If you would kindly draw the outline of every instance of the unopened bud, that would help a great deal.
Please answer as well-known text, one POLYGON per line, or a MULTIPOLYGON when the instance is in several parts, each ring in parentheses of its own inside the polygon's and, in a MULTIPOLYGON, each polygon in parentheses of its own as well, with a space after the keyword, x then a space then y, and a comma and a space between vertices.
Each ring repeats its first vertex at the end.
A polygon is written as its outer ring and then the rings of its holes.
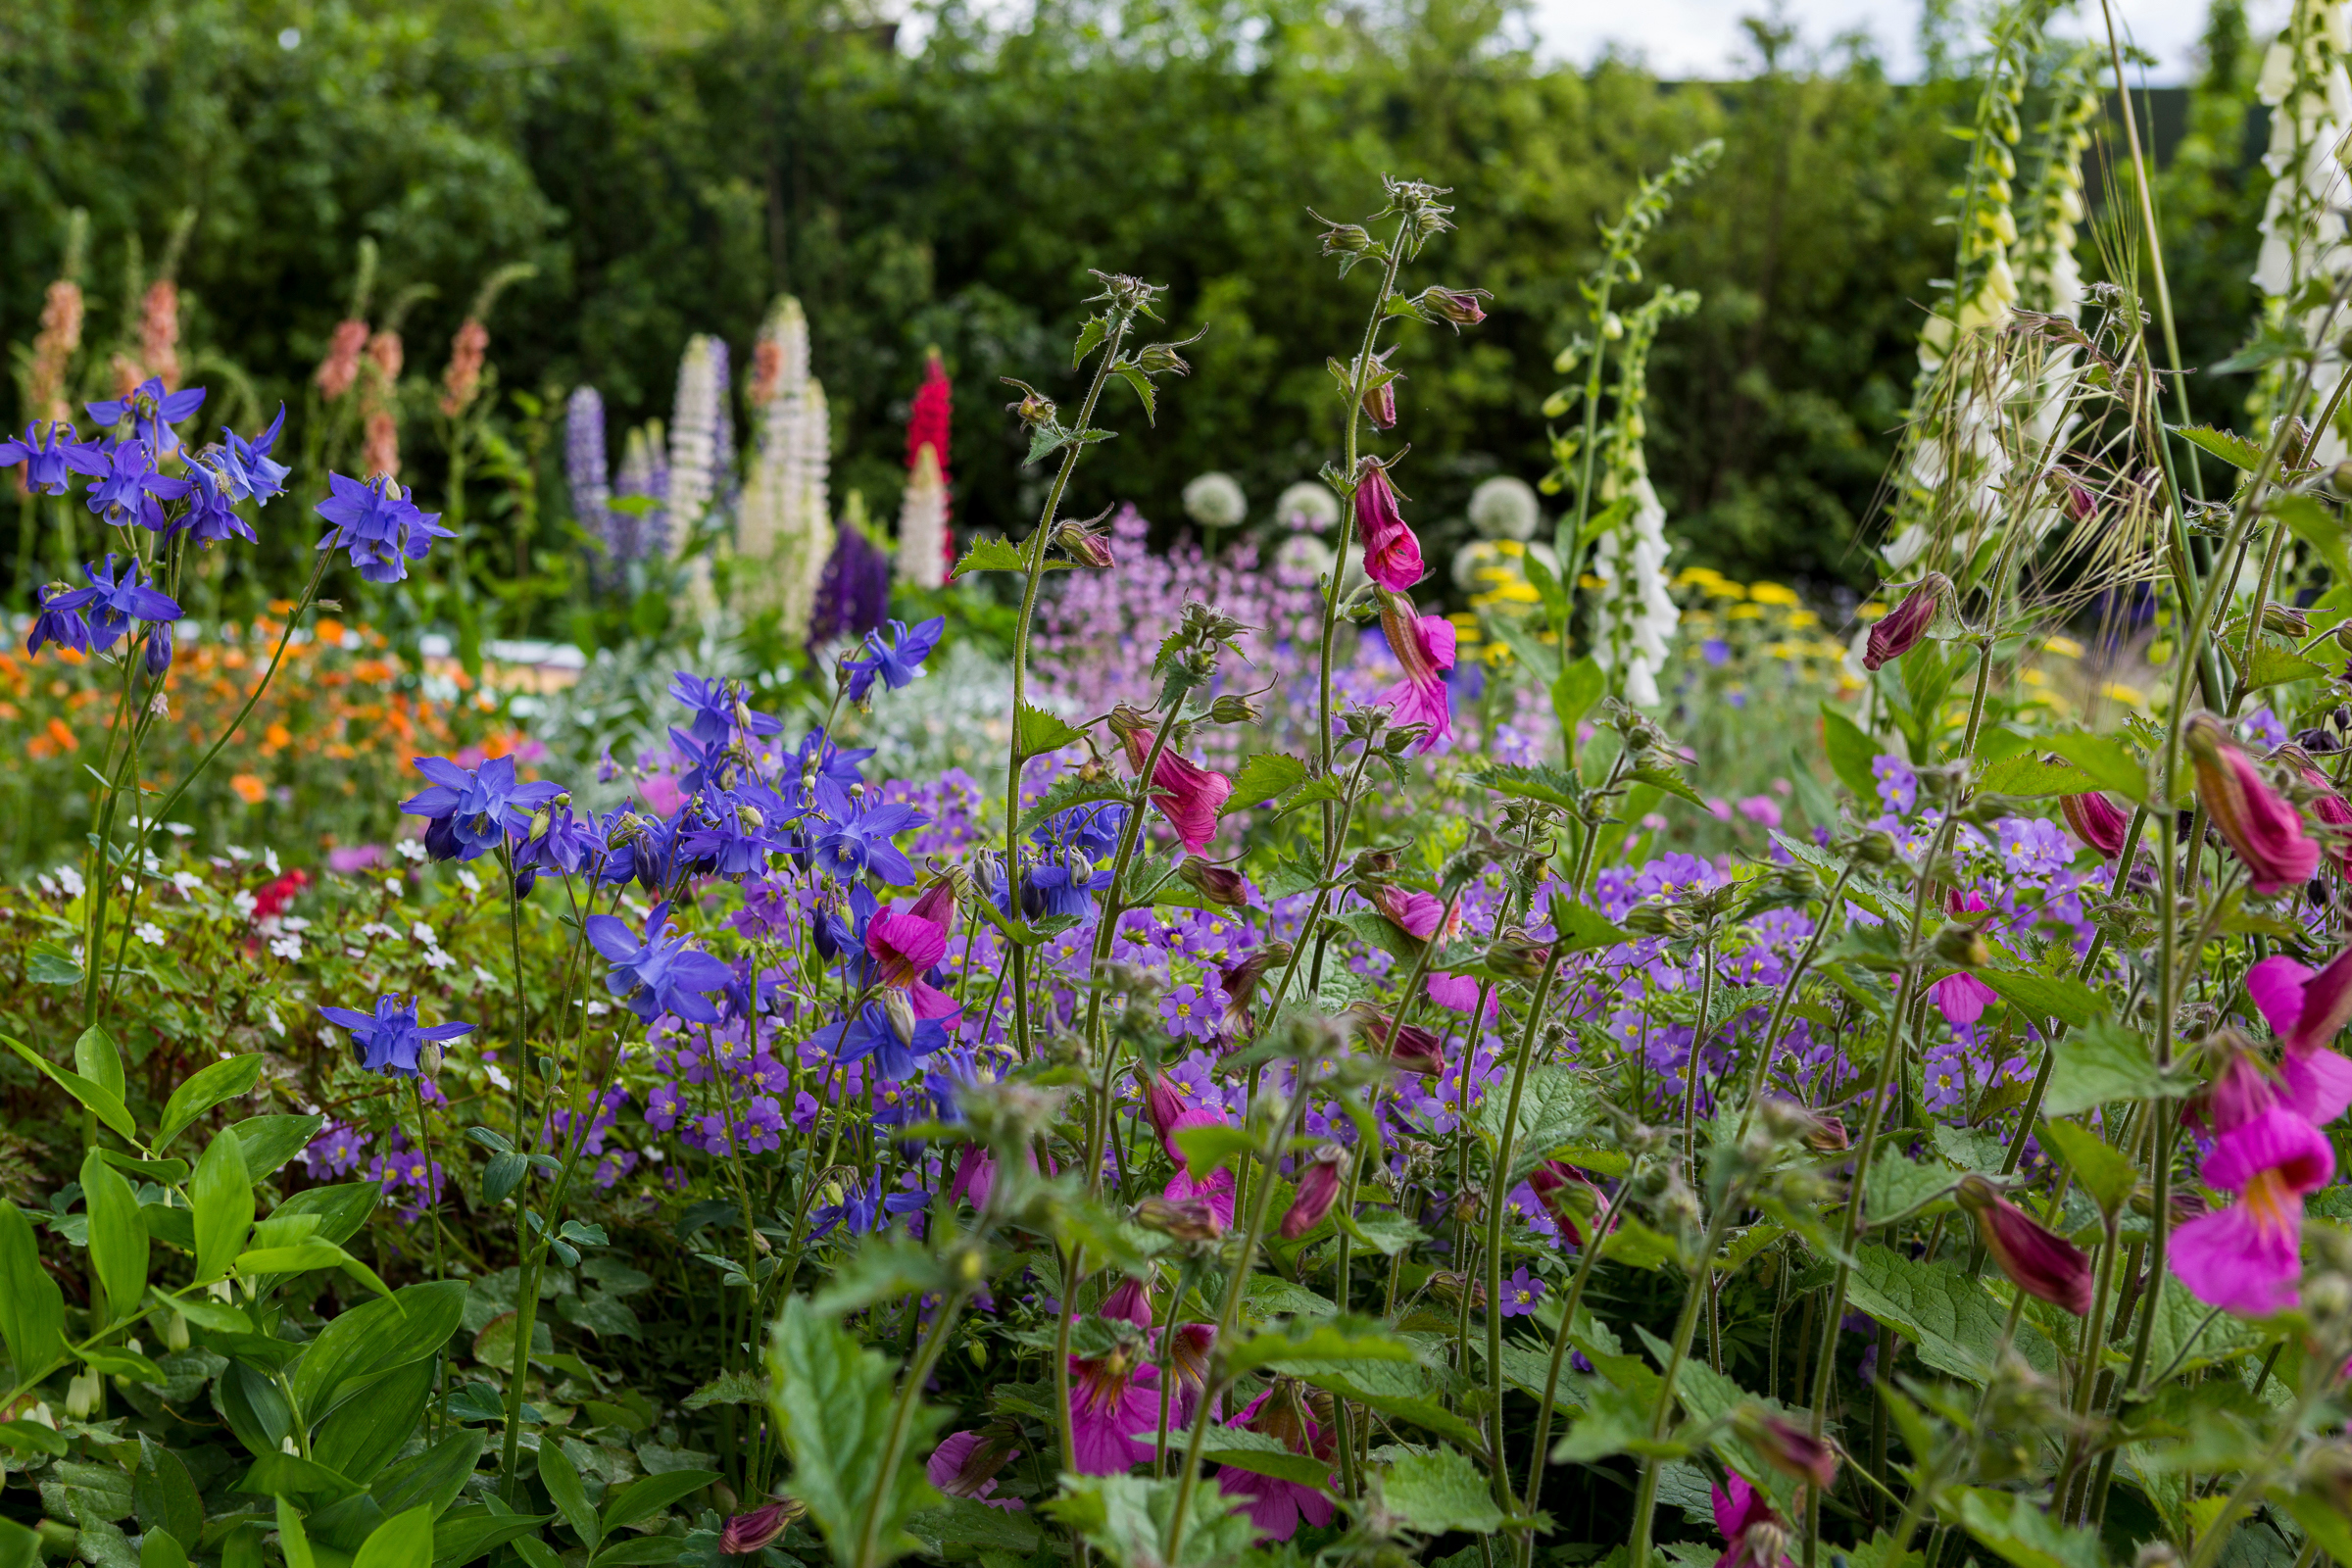
POLYGON ((1279 1225, 1279 1234, 1286 1240, 1297 1240, 1318 1225, 1330 1212, 1339 1191, 1341 1168, 1348 1152, 1340 1145, 1327 1143, 1318 1147, 1312 1155, 1296 1174, 1295 1200, 1279 1225))
POLYGON ((1863 661, 1866 669, 1874 672, 1884 664, 1908 653, 1925 638, 1954 588, 1949 578, 1932 571, 1898 605, 1870 629, 1863 661))
POLYGON ((2094 1282, 2089 1261, 2082 1250, 2043 1226, 2007 1200, 1984 1177, 1973 1174, 1963 1177, 1954 1196, 1961 1206, 1976 1215, 1985 1248, 2019 1289, 2081 1316, 2090 1311, 2094 1282))
POLYGON ((1424 290, 1417 302, 1435 317, 1455 326, 1474 325, 1484 321, 1486 315, 1481 302, 1492 297, 1487 291, 1476 289, 1452 289, 1434 285, 1424 290))
POLYGON ((1263 709, 1257 704, 1236 693, 1217 697, 1210 706, 1209 716, 1211 722, 1222 724, 1257 724, 1263 717, 1263 709))
POLYGON ((2265 604, 2262 620, 2263 629, 2295 639, 2301 639, 2309 635, 2309 618, 2303 610, 2274 602, 2265 604))
POLYGON ((1533 979, 1539 976, 1548 963, 1551 950, 1549 945, 1537 942, 1521 929, 1510 926, 1498 935, 1485 956, 1488 966, 1501 973, 1517 979, 1533 979))
POLYGON ((1230 868, 1215 865, 1197 857, 1188 857, 1178 868, 1179 878, 1211 903, 1225 906, 1246 907, 1250 902, 1247 882, 1241 873, 1230 868))
POLYGON ((1374 250, 1375 243, 1369 231, 1361 225, 1352 223, 1330 223, 1321 237, 1322 255, 1356 257, 1374 250))
POLYGON ((1833 1446, 1759 1404, 1743 1404, 1734 1413, 1733 1428, 1764 1462, 1793 1480, 1808 1483, 1824 1493, 1833 1485, 1838 1467, 1838 1455, 1833 1446))
POLYGON ((1056 528, 1055 543, 1072 560, 1093 569, 1106 569, 1116 563, 1107 538, 1086 521, 1065 518, 1056 528))
POLYGON ((1394 428, 1397 422, 1397 415, 1395 385, 1401 375, 1390 377, 1365 392, 1362 399, 1362 406, 1365 416, 1378 429, 1387 430, 1394 428))
POLYGON ((885 989, 883 1000, 884 1010, 893 1031, 902 1043, 910 1045, 914 1037, 916 1022, 907 991, 896 988, 885 989))
POLYGON ((1177 353, 1175 344, 1158 343, 1150 345, 1138 352, 1135 361, 1137 368, 1149 374, 1170 373, 1189 374, 1190 365, 1177 353))
POLYGON ((1977 926, 1955 921, 1946 924, 1935 938, 1933 949, 1936 958, 1961 968, 1981 968, 1991 961, 1990 950, 1981 930, 1977 926))
POLYGON ((428 1082, 437 1079, 445 1060, 444 1045, 436 1041, 426 1041, 419 1046, 417 1058, 419 1076, 428 1082))

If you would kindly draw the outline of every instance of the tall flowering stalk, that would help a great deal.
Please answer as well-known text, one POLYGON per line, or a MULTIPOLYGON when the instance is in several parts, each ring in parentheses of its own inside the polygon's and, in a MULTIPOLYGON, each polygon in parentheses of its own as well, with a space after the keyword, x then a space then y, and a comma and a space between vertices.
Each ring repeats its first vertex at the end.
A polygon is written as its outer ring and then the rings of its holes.
POLYGON ((952 482, 950 464, 952 390, 940 353, 935 347, 926 356, 924 378, 912 401, 906 435, 907 487, 902 507, 898 548, 898 574, 920 588, 935 589, 943 585, 955 556, 947 525, 952 512, 952 482))
POLYGON ((616 514, 610 507, 612 494, 607 448, 606 412, 598 389, 583 384, 571 393, 566 404, 565 471, 574 514, 583 532, 601 548, 610 569, 626 564, 626 542, 616 534, 616 514))
POLYGON ((784 295, 772 305, 756 342, 750 391, 750 419, 758 438, 737 524, 736 550, 748 568, 741 591, 749 608, 778 611, 786 636, 798 640, 808 637, 814 598, 836 541, 827 486, 830 433, 823 388, 811 374, 807 318, 798 300, 784 295))
MULTIPOLYGON (((2285 26, 2268 48, 2256 87, 2270 112, 2270 141, 2262 162, 2273 182, 2261 221, 2262 242, 2253 278, 2263 297, 2263 319, 2272 329, 2312 343, 2319 358, 2311 377, 2312 394, 2325 401, 2344 376, 2339 325, 2327 296, 2352 271, 2352 242, 2348 242, 2344 210, 2352 198, 2352 181, 2342 161, 2344 139, 2352 130, 2352 79, 2345 69, 2352 54, 2352 19, 2344 0, 2296 0, 2285 26)), ((2285 361, 2274 360, 2263 371, 2252 408, 2265 418, 2285 417, 2296 377, 2285 361)), ((2312 456, 2325 463, 2341 459, 2347 451, 2341 418, 2320 432, 2312 456)))

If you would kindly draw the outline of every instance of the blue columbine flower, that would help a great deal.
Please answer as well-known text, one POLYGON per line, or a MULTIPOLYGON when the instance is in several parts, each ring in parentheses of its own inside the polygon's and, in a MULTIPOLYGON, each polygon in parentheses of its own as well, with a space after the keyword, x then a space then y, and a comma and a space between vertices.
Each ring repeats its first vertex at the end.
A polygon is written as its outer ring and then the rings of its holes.
POLYGON ((330 498, 318 504, 315 512, 333 525, 317 547, 321 550, 342 548, 365 580, 381 583, 405 580, 408 561, 423 560, 433 539, 454 537, 454 532, 439 525, 439 514, 422 514, 387 474, 364 484, 339 474, 329 474, 330 498))
POLYGON ((828 1053, 836 1065, 872 1056, 876 1075, 884 1081, 903 1082, 917 1070, 918 1059, 947 1047, 949 1036, 941 1020, 914 1018, 909 1011, 901 1019, 907 1027, 904 1035, 883 1002, 873 1001, 850 1017, 816 1032, 808 1043, 828 1053))
POLYGON ((348 1030, 361 1053, 363 1069, 373 1072, 415 1078, 423 1071, 422 1050, 471 1033, 473 1024, 457 1021, 419 1028, 416 1004, 395 994, 379 998, 372 1014, 336 1006, 319 1006, 318 1011, 328 1021, 348 1030))
POLYGON ((677 848, 709 873, 736 879, 767 869, 768 853, 783 846, 777 830, 792 817, 780 799, 748 777, 736 789, 704 796, 681 816, 677 848))
POLYGON ((65 495, 74 472, 99 478, 109 473, 112 466, 101 451, 99 442, 76 442, 73 425, 64 421, 35 421, 27 426, 24 438, 0 441, 0 466, 26 465, 25 482, 30 488, 52 496, 65 495))
MULTIPOLYGON (((728 681, 708 679, 680 671, 674 678, 669 693, 694 714, 690 729, 693 738, 707 747, 723 746, 736 736, 738 707, 735 686, 728 681)), ((750 709, 747 702, 740 710, 749 726, 746 735, 757 738, 778 734, 782 729, 781 719, 750 709)))
POLYGON ((178 523, 198 544, 211 545, 236 536, 250 543, 258 541, 251 524, 234 510, 234 498, 221 471, 214 466, 214 457, 189 462, 187 468, 191 506, 178 523))
POLYGON ((934 617, 909 629, 904 621, 891 620, 886 634, 882 627, 868 633, 858 654, 843 661, 850 676, 847 694, 854 703, 865 701, 877 676, 892 690, 902 689, 923 673, 923 663, 944 633, 944 617, 934 617))
POLYGON ((511 832, 527 833, 534 810, 564 794, 561 787, 551 782, 517 783, 512 757, 487 760, 478 769, 469 770, 442 758, 416 758, 413 764, 430 781, 430 787, 401 805, 403 813, 430 817, 424 842, 433 858, 470 860, 505 844, 511 832))
POLYGON ((913 1190, 888 1191, 878 1170, 862 1182, 853 1181, 846 1185, 842 1202, 821 1205, 810 1211, 811 1239, 819 1239, 845 1224, 854 1235, 871 1235, 878 1225, 887 1229, 890 1215, 918 1213, 929 1206, 929 1194, 913 1190))
POLYGON ((576 816, 567 806, 552 811, 544 830, 514 849, 513 858, 517 896, 526 896, 532 889, 542 868, 560 875, 574 875, 591 866, 605 852, 605 839, 594 816, 576 816))
POLYGON ((916 877, 908 858, 891 841, 895 834, 929 824, 929 815, 905 803, 879 803, 840 822, 814 842, 814 858, 819 868, 838 881, 853 882, 869 871, 889 886, 911 886, 916 877))
POLYGON ((259 507, 283 492, 283 481, 290 471, 289 466, 272 461, 269 456, 281 430, 286 411, 282 402, 277 415, 264 432, 249 442, 223 426, 224 449, 218 461, 227 490, 237 500, 252 499, 259 507))
POLYGON ((107 455, 107 466, 98 482, 90 487, 87 509, 114 526, 136 524, 160 533, 168 527, 162 502, 186 496, 190 488, 189 480, 165 476, 155 471, 152 456, 143 443, 128 440, 115 445, 107 455))
POLYGON ((41 586, 36 595, 38 610, 27 643, 27 655, 36 654, 45 641, 80 652, 87 652, 90 645, 90 628, 80 612, 99 597, 95 588, 73 589, 63 582, 41 586))
POLYGON ((838 820, 855 814, 849 792, 864 782, 861 764, 875 754, 873 748, 843 750, 835 746, 821 728, 806 735, 793 759, 793 775, 798 781, 798 800, 804 808, 813 808, 838 820))
POLYGON ((172 456, 179 448, 179 439, 170 426, 194 415, 206 397, 206 388, 198 387, 168 393, 160 378, 150 377, 125 398, 88 402, 85 407, 93 420, 101 426, 114 427, 127 416, 135 419, 137 433, 160 458, 172 456))
POLYGON ((108 554, 103 564, 85 564, 83 569, 94 593, 88 617, 92 645, 99 653, 109 650, 133 621, 176 621, 182 612, 178 603, 143 582, 143 568, 134 557, 117 577, 116 555, 108 554))
POLYGON ((666 900, 650 912, 643 941, 618 917, 592 913, 584 924, 589 942, 612 963, 607 982, 610 994, 622 999, 639 1017, 649 1022, 664 1011, 691 1022, 715 1023, 720 1017, 707 994, 724 988, 735 976, 723 961, 689 946, 687 938, 662 939, 671 906, 666 900))
POLYGON ((837 962, 846 956, 863 956, 866 927, 879 906, 877 899, 861 882, 851 887, 848 897, 846 915, 838 897, 828 892, 818 895, 811 934, 814 945, 828 963, 837 962))

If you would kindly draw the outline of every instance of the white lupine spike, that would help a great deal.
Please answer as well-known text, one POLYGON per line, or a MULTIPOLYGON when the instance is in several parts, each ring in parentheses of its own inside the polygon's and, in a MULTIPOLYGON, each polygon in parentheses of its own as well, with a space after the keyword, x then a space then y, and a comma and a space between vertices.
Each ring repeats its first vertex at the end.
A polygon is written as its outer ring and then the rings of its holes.
POLYGON ((742 590, 751 608, 779 610, 785 634, 797 639, 807 634, 815 592, 837 536, 829 513, 829 423, 823 389, 808 373, 810 356, 806 315, 797 299, 784 295, 772 306, 756 344, 750 387, 758 448, 746 484, 738 530, 738 553, 754 564, 742 590))
POLYGON ((669 430, 668 547, 673 558, 685 549, 696 526, 702 522, 714 491, 718 467, 717 440, 721 392, 717 360, 710 336, 698 335, 690 340, 680 365, 675 407, 669 430))
POLYGON ((927 441, 918 450, 915 466, 904 494, 898 529, 897 571, 900 577, 922 589, 937 589, 944 585, 947 570, 943 553, 948 498, 935 448, 927 441))

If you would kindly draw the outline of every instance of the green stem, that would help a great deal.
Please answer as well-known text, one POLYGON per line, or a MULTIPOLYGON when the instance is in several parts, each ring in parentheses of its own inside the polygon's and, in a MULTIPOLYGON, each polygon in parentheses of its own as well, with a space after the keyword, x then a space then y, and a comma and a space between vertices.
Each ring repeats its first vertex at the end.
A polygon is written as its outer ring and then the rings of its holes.
MULTIPOLYGON (((1648 1434, 1653 1445, 1663 1442, 1675 1403, 1678 1375, 1688 1357, 1702 1306, 1708 1300, 1714 1254, 1731 1218, 1740 1213, 1746 1187, 1744 1178, 1724 1195, 1705 1232, 1696 1257, 1697 1272, 1690 1281, 1668 1358, 1650 1415, 1648 1434)), ((1633 1530, 1626 1568, 1647 1568, 1655 1504, 1663 1461, 1654 1456, 1645 1459, 1636 1499, 1633 1530)))

